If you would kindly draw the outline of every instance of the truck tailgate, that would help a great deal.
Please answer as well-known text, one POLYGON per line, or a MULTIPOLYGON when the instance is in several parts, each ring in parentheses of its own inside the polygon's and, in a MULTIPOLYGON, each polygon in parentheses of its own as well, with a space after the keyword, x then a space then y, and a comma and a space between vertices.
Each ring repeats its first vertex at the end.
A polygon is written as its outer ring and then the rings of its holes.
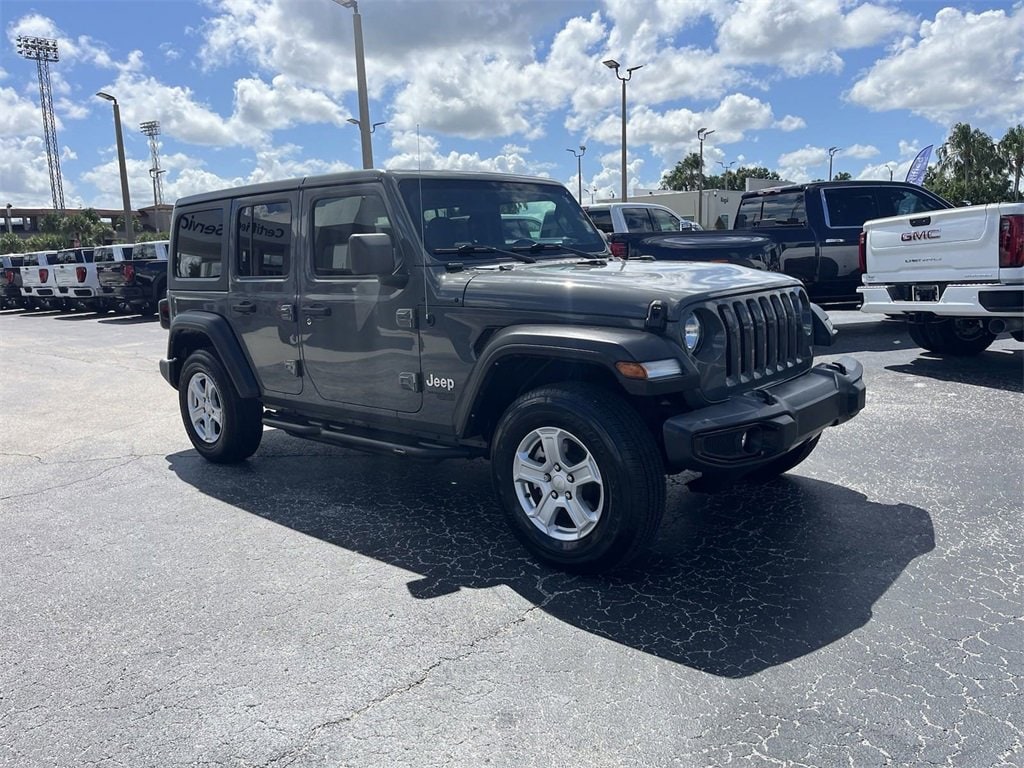
POLYGON ((990 205, 950 209, 868 221, 864 224, 866 255, 865 284, 894 282, 898 274, 900 282, 963 282, 994 281, 999 279, 998 246, 1001 204, 990 205))

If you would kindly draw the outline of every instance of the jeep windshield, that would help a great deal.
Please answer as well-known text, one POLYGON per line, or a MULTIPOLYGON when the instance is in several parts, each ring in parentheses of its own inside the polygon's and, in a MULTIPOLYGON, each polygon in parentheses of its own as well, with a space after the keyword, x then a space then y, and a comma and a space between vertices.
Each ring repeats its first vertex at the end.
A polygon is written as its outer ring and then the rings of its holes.
POLYGON ((525 262, 544 257, 561 258, 570 254, 597 258, 607 254, 605 241, 566 188, 553 184, 487 179, 403 179, 398 186, 412 221, 418 226, 425 248, 440 261, 457 261, 517 258, 525 262))

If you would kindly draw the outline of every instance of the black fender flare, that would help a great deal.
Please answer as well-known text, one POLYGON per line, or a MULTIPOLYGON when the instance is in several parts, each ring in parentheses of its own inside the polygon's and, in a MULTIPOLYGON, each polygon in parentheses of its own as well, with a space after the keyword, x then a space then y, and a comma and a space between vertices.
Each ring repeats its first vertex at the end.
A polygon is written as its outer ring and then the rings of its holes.
POLYGON ((494 334, 481 354, 469 376, 454 413, 456 434, 465 434, 476 406, 486 392, 491 379, 495 374, 495 366, 504 359, 514 357, 547 358, 599 366, 608 371, 628 394, 650 396, 685 388, 688 377, 697 375, 696 369, 685 357, 680 346, 664 336, 641 329, 615 328, 597 326, 523 325, 505 328, 494 334), (682 373, 654 381, 631 379, 623 376, 616 367, 617 362, 646 362, 667 359, 679 360, 682 373))
POLYGON ((186 334, 198 334, 207 338, 231 379, 240 398, 256 398, 260 396, 260 387, 257 379, 239 341, 225 318, 215 313, 196 310, 188 310, 173 317, 170 324, 168 345, 171 383, 176 387, 185 361, 176 357, 173 353, 177 337, 186 334))

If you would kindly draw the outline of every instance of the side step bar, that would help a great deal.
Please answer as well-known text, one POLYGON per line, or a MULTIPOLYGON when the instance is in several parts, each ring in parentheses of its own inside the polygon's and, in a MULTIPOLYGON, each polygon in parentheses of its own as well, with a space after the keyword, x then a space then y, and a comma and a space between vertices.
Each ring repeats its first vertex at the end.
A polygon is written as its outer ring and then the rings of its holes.
POLYGON ((412 458, 436 460, 455 458, 473 459, 484 455, 482 450, 469 447, 448 446, 424 442, 401 442, 338 430, 306 422, 293 421, 266 413, 263 417, 264 425, 279 429, 291 435, 379 454, 405 456, 412 458))

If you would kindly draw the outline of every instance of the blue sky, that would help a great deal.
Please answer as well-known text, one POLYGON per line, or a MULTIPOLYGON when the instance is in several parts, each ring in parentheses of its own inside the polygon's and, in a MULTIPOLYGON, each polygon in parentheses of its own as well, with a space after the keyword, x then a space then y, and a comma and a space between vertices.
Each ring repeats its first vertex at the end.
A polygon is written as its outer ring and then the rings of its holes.
MULTIPOLYGON (((953 122, 965 121, 997 138, 1024 119, 1024 2, 811 0, 360 0, 371 114, 376 167, 485 169, 550 176, 577 190, 576 161, 567 148, 588 147, 582 159, 584 200, 617 195, 620 185, 620 84, 601 61, 613 57, 625 67, 642 65, 628 85, 629 188, 652 188, 686 153, 697 150, 697 128, 715 129, 704 146, 707 173, 723 171, 723 164, 766 166, 797 182, 828 175, 828 147, 839 147, 832 169, 865 178, 902 178, 919 148, 944 141, 953 122)), ((137 126, 144 121, 159 120, 165 199, 225 186, 361 167, 359 130, 345 120, 358 115, 353 47, 353 13, 330 0, 34 0, 4 0, 0 10, 4 32, 0 71, 1 204, 48 206, 50 191, 35 64, 16 54, 17 35, 57 38, 61 57, 51 70, 66 205, 119 208, 120 194, 111 105, 93 95, 101 89, 117 97, 121 111, 134 207, 152 204, 149 146, 137 126)))

